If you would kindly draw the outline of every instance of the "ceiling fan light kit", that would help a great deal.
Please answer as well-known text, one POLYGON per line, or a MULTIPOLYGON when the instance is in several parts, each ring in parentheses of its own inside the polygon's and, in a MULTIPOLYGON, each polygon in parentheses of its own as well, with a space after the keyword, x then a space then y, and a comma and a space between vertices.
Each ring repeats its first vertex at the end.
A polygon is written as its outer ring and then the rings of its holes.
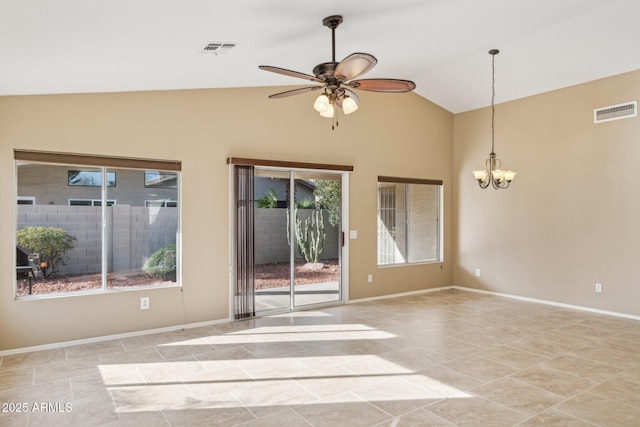
POLYGON ((394 93, 411 92, 416 86, 413 81, 398 79, 367 79, 353 80, 372 69, 377 63, 377 59, 371 54, 357 52, 348 56, 340 62, 336 62, 335 55, 335 29, 344 21, 341 15, 333 15, 323 19, 323 25, 329 28, 332 33, 332 61, 321 63, 313 67, 313 75, 308 74, 277 67, 260 65, 260 69, 287 76, 305 79, 320 84, 278 93, 268 96, 272 99, 281 98, 319 90, 324 92, 314 100, 313 108, 322 116, 333 119, 332 130, 338 125, 337 117, 338 111, 342 110, 345 115, 355 112, 359 106, 359 99, 353 89, 377 92, 394 93))

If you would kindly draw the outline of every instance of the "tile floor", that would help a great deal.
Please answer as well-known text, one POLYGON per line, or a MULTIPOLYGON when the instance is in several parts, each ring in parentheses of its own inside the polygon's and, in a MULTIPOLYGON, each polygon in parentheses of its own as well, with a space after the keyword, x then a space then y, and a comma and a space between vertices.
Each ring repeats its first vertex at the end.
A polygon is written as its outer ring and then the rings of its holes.
POLYGON ((248 321, 7 356, 0 359, 0 426, 279 426, 395 426, 640 426, 640 322, 463 291, 443 291, 434 293, 266 317, 248 321))

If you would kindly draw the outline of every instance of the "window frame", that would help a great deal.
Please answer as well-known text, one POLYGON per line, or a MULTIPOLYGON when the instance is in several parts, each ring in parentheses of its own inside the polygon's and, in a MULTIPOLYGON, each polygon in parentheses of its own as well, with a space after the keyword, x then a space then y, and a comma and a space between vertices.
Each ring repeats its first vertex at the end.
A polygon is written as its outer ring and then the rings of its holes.
MULTIPOLYGON (((443 243, 444 239, 443 233, 444 229, 443 224, 443 218, 444 194, 443 181, 438 179, 427 179, 400 177, 383 176, 378 176, 376 192, 377 202, 376 214, 378 225, 381 220, 380 217, 380 184, 392 184, 396 185, 400 184, 405 186, 404 214, 404 231, 405 235, 404 250, 404 260, 400 262, 396 262, 380 263, 380 229, 376 233, 376 264, 378 268, 382 268, 413 265, 424 264, 440 263, 444 261, 443 243), (410 261, 411 256, 410 252, 412 235, 410 229, 410 212, 411 193, 409 190, 409 185, 428 185, 437 187, 436 192, 437 201, 436 212, 435 238, 436 242, 435 252, 437 256, 433 259, 427 259, 414 261, 410 261)), ((396 243, 394 235, 394 244, 396 243)))
MULTIPOLYGON (((78 168, 91 167, 99 168, 102 175, 102 199, 83 199, 91 202, 91 206, 101 207, 102 218, 106 217, 107 207, 115 205, 117 201, 107 198, 108 192, 114 186, 109 186, 106 179, 111 170, 115 168, 134 170, 143 170, 152 169, 175 174, 177 183, 176 188, 177 194, 176 207, 180 208, 181 190, 181 161, 127 158, 93 155, 49 152, 14 149, 14 190, 16 194, 16 200, 32 200, 35 205, 35 197, 17 197, 19 187, 18 168, 21 164, 38 164, 56 166, 65 166, 78 168)), ((178 209, 177 216, 175 247, 176 245, 176 277, 174 282, 153 284, 123 286, 109 286, 106 279, 108 274, 107 263, 106 239, 105 235, 109 230, 103 228, 103 236, 101 240, 103 248, 102 257, 102 268, 100 273, 102 277, 102 287, 83 290, 38 294, 18 295, 18 281, 13 282, 14 299, 34 299, 51 298, 120 292, 146 290, 170 287, 181 287, 181 271, 182 265, 181 246, 181 211, 178 209)), ((14 219, 14 227, 17 227, 17 202, 14 219)), ((17 246, 17 235, 14 233, 13 242, 17 246)), ((69 198, 68 203, 72 200, 82 200, 69 198)))

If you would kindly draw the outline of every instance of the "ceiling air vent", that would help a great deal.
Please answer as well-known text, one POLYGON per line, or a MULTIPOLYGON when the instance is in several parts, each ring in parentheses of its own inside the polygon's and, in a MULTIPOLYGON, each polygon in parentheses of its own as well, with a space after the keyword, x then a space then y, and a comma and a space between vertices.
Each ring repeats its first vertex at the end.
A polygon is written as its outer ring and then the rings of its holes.
POLYGON ((627 118, 636 117, 637 115, 637 100, 625 103, 594 109, 594 123, 599 123, 627 118))
POLYGON ((206 44, 202 50, 203 53, 212 53, 218 55, 225 54, 237 45, 234 43, 227 43, 211 42, 206 44))

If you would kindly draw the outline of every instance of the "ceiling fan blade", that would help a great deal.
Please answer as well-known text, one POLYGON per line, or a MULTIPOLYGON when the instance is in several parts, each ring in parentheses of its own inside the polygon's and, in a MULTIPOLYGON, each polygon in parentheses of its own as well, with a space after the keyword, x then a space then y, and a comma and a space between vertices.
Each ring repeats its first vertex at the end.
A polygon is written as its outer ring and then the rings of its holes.
POLYGON ((361 90, 379 92, 400 93, 413 91, 416 86, 414 82, 408 80, 394 79, 361 79, 347 83, 350 87, 361 90))
POLYGON ((292 77, 300 78, 311 81, 319 83, 323 83, 322 80, 314 76, 307 74, 286 69, 272 66, 261 65, 258 67, 262 70, 269 71, 275 73, 292 77))
POLYGON ((291 90, 270 95, 269 98, 271 99, 282 98, 290 96, 292 96, 309 92, 317 90, 322 88, 324 86, 308 86, 310 87, 305 87, 291 90))
POLYGON ((353 53, 345 58, 337 65, 334 73, 335 77, 343 81, 349 80, 359 76, 365 73, 374 67, 377 63, 377 59, 372 55, 365 53, 353 53))

